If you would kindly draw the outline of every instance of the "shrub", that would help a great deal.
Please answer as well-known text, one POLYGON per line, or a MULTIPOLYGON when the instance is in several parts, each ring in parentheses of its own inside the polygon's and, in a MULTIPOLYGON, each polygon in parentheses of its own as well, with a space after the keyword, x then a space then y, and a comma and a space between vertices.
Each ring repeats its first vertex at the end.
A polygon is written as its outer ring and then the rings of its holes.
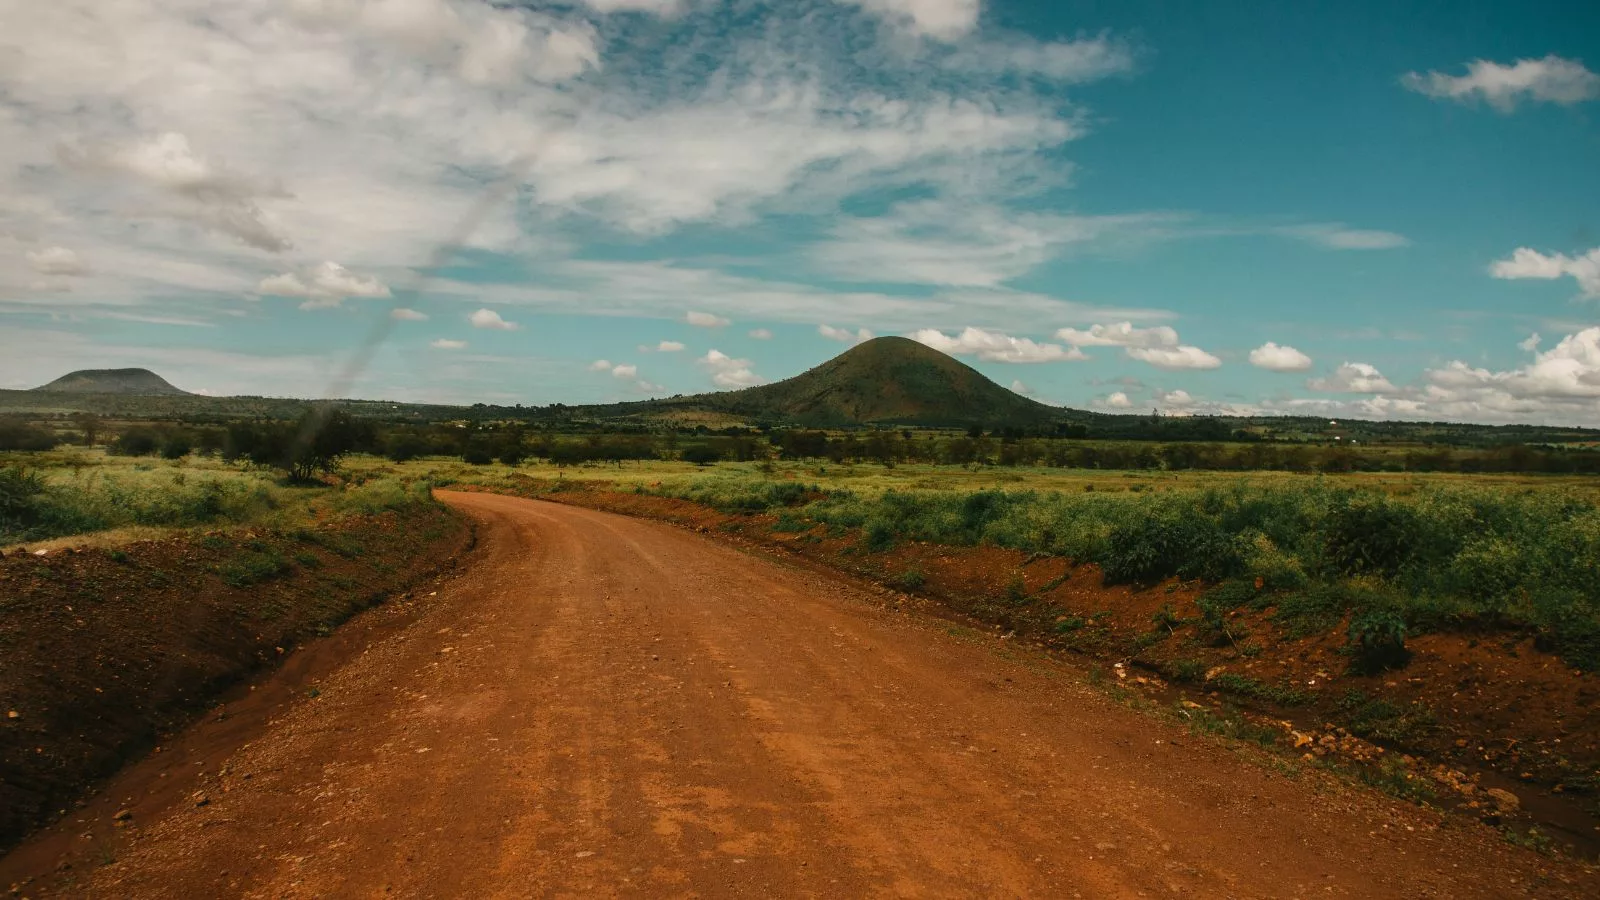
POLYGON ((722 451, 707 445, 695 445, 685 448, 682 452, 682 458, 685 462, 689 462, 702 467, 708 466, 720 461, 723 457, 722 451))
POLYGON ((1352 657, 1352 670, 1360 674, 1370 674, 1403 667, 1409 660, 1411 655, 1404 645, 1407 632, 1405 621, 1399 613, 1390 609, 1372 609, 1361 612, 1352 618, 1348 631, 1348 644, 1352 657))

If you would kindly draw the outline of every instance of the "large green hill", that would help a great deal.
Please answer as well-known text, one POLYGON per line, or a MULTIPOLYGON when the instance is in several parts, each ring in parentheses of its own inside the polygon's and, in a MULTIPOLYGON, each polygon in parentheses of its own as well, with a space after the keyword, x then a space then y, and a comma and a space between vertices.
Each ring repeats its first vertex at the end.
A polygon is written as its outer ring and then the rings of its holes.
POLYGON ((87 394, 110 394, 148 396, 187 396, 188 392, 180 390, 152 371, 142 368, 125 368, 121 369, 94 369, 74 371, 36 389, 41 392, 87 394))
POLYGON ((825 426, 877 424, 912 425, 1030 425, 1064 419, 1065 412, 1024 397, 993 382, 973 368, 935 349, 904 337, 882 337, 867 341, 824 363, 789 379, 746 389, 616 405, 591 410, 619 415, 646 416, 696 410, 725 413, 752 420, 825 426))

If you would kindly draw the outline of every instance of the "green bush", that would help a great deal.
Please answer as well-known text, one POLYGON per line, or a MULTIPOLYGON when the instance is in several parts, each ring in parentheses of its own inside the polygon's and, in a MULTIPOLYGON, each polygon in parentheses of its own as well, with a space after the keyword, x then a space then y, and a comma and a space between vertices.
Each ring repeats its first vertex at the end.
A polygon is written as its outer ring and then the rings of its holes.
POLYGON ((1405 620, 1397 611, 1390 609, 1370 609, 1353 616, 1348 631, 1348 644, 1352 657, 1352 670, 1365 675, 1403 667, 1412 656, 1405 646, 1407 631, 1405 620))

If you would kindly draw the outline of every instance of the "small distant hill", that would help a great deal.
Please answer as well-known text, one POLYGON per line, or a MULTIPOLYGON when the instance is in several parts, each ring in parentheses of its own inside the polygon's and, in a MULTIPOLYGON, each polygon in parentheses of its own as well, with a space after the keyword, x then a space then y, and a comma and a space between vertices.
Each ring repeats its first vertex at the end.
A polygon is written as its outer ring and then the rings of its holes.
POLYGON ((905 337, 882 337, 865 342, 804 373, 782 381, 746 389, 591 409, 600 414, 648 416, 680 416, 689 410, 730 414, 751 420, 829 426, 870 424, 948 426, 1045 423, 1064 419, 1063 411, 1023 397, 993 382, 978 371, 944 353, 905 337))
POLYGON ((74 371, 34 390, 41 392, 87 394, 114 394, 148 396, 189 396, 188 392, 177 388, 155 373, 143 368, 126 368, 122 369, 95 369, 74 371))

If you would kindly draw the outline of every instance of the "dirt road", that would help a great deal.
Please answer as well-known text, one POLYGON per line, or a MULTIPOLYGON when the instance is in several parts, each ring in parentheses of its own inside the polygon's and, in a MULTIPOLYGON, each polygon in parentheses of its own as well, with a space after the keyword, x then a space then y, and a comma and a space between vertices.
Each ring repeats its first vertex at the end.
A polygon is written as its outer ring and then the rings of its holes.
POLYGON ((952 634, 945 623, 893 610, 844 581, 753 557, 691 532, 594 511, 493 495, 445 493, 446 501, 483 522, 476 557, 410 628, 378 640, 295 702, 205 780, 207 796, 126 830, 127 844, 78 884, 82 894, 106 897, 944 896, 1127 897, 1420 897, 1583 896, 1596 888, 1586 875, 1508 846, 1484 826, 1444 823, 1436 815, 1310 774, 1292 778, 1117 704, 1058 665, 993 637, 952 634))

